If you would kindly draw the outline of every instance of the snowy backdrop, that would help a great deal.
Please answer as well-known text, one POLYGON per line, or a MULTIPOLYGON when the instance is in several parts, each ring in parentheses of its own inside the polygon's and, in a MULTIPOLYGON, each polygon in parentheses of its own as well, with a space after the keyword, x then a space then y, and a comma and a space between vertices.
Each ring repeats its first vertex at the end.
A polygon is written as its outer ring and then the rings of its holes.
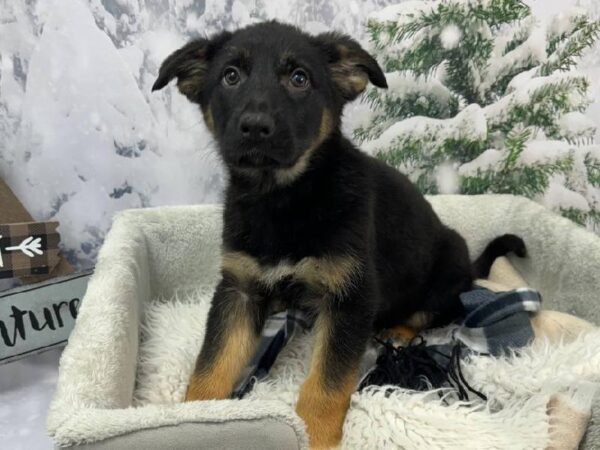
MULTIPOLYGON (((382 0, 207 0, 0 0, 0 176, 9 183, 37 219, 54 218, 61 221, 63 238, 72 259, 77 259, 81 266, 91 265, 114 212, 123 208, 218 201, 223 181, 214 149, 199 113, 172 87, 150 96, 150 88, 162 59, 192 36, 207 34, 225 27, 235 27, 266 18, 279 18, 315 32, 335 28, 364 39, 363 22, 367 14, 396 1, 382 0)), ((45 433, 45 414, 57 374, 56 368, 60 349, 0 367, 0 447, 16 450, 53 448, 45 433)), ((586 114, 600 126, 600 45, 583 57, 579 68, 591 78, 593 103, 586 114)), ((566 10, 579 3, 600 15, 599 0, 528 0, 537 16, 544 17, 566 10)), ((360 122, 361 114, 347 114, 346 129, 349 133, 360 122)), ((363 111, 363 105, 356 103, 349 107, 356 112, 363 111)))
POLYGON ((425 194, 469 194, 500 193, 526 196, 582 225, 600 232, 600 145, 594 143, 598 129, 596 121, 585 115, 592 99, 589 94, 589 77, 579 71, 577 64, 599 40, 600 20, 594 20, 585 7, 576 7, 541 20, 520 0, 439 0, 435 1, 409 1, 389 6, 370 15, 367 24, 374 53, 385 69, 389 89, 368 88, 365 98, 369 110, 359 116, 365 121, 352 132, 361 148, 406 173, 425 194))
MULTIPOLYGON (((172 88, 151 95, 150 89, 162 59, 190 38, 271 18, 292 22, 311 32, 338 29, 365 41, 364 20, 368 14, 394 1, 384 0, 292 0, 284 2, 272 0, 32 0, 24 1, 0 0, 0 175, 7 181, 36 219, 60 220, 62 238, 69 258, 83 267, 91 266, 114 213, 125 208, 219 201, 223 179, 213 144, 197 109, 172 88)), ((529 0, 538 16, 553 14, 579 2, 600 14, 600 5, 594 0, 529 0)), ((596 46, 581 62, 581 69, 593 79, 592 97, 600 100, 600 47, 596 46)), ((600 101, 590 107, 588 115, 600 125, 600 101)), ((345 129, 350 132, 361 114, 347 114, 345 129)), ((356 102, 350 108, 360 112, 363 106, 356 102)))

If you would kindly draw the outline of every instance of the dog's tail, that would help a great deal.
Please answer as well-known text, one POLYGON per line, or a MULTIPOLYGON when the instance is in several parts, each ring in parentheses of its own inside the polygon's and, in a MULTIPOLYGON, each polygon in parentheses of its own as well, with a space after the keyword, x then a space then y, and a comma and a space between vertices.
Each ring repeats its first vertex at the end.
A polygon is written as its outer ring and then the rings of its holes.
POLYGON ((475 261, 472 266, 473 268, 473 273, 475 278, 487 278, 489 275, 490 269, 496 258, 506 255, 510 252, 514 252, 518 257, 525 257, 527 253, 526 246, 522 238, 512 234, 506 234, 495 238, 489 243, 481 255, 475 261))

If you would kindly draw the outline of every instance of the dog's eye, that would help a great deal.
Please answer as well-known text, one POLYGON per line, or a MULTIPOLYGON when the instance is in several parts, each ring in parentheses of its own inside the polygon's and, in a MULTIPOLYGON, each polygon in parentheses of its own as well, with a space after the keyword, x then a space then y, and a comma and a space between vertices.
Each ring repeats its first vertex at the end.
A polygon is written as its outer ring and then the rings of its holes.
POLYGON ((238 69, 232 66, 228 67, 224 70, 222 79, 225 84, 231 86, 235 85, 239 83, 241 78, 240 73, 238 69))
POLYGON ((305 89, 310 85, 308 74, 302 69, 295 69, 292 73, 290 77, 290 84, 294 87, 298 89, 305 89))

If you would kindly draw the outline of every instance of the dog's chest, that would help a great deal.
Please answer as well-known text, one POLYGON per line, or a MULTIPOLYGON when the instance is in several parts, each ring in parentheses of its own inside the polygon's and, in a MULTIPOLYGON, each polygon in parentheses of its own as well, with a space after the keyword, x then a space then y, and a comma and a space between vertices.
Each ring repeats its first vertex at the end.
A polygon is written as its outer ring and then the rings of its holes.
POLYGON ((262 263, 255 257, 245 252, 239 251, 226 251, 222 254, 222 271, 233 278, 242 290, 249 289, 253 286, 261 286, 268 290, 279 289, 283 286, 298 285, 308 288, 314 293, 323 294, 343 294, 360 271, 360 265, 358 260, 348 255, 312 257, 306 257, 294 262, 284 259, 275 264, 269 263, 262 263))
POLYGON ((226 227, 224 235, 225 244, 230 248, 243 251, 256 257, 263 263, 268 263, 270 272, 279 274, 292 272, 294 264, 303 258, 328 253, 332 242, 338 234, 343 222, 336 215, 335 209, 322 199, 315 199, 311 202, 307 201, 272 199, 249 206, 237 206, 236 210, 224 218, 226 227))

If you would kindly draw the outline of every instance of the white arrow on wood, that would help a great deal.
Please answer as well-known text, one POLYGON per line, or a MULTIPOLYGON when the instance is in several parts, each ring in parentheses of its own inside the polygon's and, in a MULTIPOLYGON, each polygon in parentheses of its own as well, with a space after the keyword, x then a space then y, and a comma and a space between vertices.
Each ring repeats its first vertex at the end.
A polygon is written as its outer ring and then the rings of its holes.
POLYGON ((30 236, 22 241, 18 246, 5 247, 5 251, 21 251, 30 258, 34 257, 34 253, 38 255, 42 255, 44 253, 41 249, 41 238, 39 237, 34 239, 34 238, 30 236))

